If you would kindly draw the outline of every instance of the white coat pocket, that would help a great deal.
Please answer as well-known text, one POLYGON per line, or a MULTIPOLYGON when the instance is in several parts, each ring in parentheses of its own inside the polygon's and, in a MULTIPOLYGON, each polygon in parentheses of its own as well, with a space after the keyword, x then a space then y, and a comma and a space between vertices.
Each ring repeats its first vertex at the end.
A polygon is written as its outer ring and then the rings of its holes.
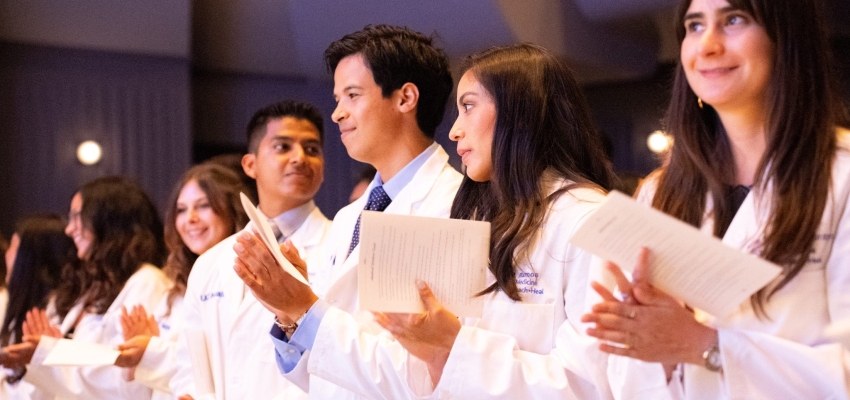
POLYGON ((480 328, 513 336, 517 341, 522 350, 542 354, 548 354, 554 346, 554 306, 550 304, 538 304, 504 301, 495 300, 486 303, 481 321, 476 325, 480 328))

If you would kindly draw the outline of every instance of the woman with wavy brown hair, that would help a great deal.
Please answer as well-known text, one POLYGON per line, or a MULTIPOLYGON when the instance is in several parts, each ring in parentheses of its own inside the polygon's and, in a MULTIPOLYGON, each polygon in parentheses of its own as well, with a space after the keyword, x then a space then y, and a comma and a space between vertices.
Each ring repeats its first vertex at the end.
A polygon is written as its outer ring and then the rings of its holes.
POLYGON ((678 14, 678 36, 681 43, 681 61, 677 68, 665 129, 674 137, 669 163, 648 178, 637 199, 722 240, 726 244, 758 256, 783 268, 780 276, 757 292, 729 317, 719 317, 681 306, 680 302, 648 284, 647 255, 643 253, 631 283, 614 267, 627 301, 622 302, 598 286, 607 299, 584 319, 597 325, 589 334, 620 346, 602 344, 602 350, 616 355, 611 357, 612 387, 619 397, 662 398, 673 394, 687 398, 847 398, 850 393, 850 353, 823 334, 827 324, 850 316, 850 133, 845 128, 848 118, 837 94, 824 25, 821 1, 721 0, 691 0, 683 2, 678 14))
POLYGON ((238 175, 228 168, 213 163, 206 163, 190 168, 175 185, 169 200, 165 223, 165 239, 169 252, 164 271, 173 282, 173 286, 160 304, 148 315, 147 310, 139 306, 125 312, 122 316, 122 324, 125 343, 119 347, 122 353, 115 365, 131 369, 133 379, 153 389, 153 399, 170 398, 169 381, 176 371, 175 350, 179 332, 183 329, 182 306, 188 277, 195 262, 199 256, 222 240, 243 228, 248 219, 241 205, 239 194, 244 188, 238 175))
POLYGON ((61 337, 79 341, 114 346, 123 342, 121 323, 122 309, 140 304, 146 307, 153 307, 161 300, 171 285, 168 279, 157 266, 164 262, 165 248, 162 238, 162 227, 156 208, 138 184, 122 177, 104 177, 85 184, 72 198, 68 224, 64 232, 73 239, 78 256, 82 261, 82 271, 77 275, 81 296, 64 317, 60 326, 54 326, 43 310, 35 309, 29 312, 23 326, 24 342, 4 348, 10 357, 4 365, 16 367, 26 366, 24 379, 40 390, 58 398, 112 399, 150 397, 150 389, 134 382, 126 382, 120 378, 120 370, 111 366, 47 366, 42 363, 61 337))

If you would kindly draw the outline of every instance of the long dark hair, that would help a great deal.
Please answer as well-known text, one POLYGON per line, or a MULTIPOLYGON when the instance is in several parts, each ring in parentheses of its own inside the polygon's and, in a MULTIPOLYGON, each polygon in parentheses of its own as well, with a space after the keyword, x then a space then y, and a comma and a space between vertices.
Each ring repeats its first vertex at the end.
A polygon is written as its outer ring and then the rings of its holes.
POLYGON ((195 180, 206 195, 213 212, 228 224, 228 230, 231 234, 243 228, 249 219, 242 208, 239 193, 245 190, 239 176, 228 168, 213 163, 205 163, 190 168, 175 185, 169 199, 165 222, 165 240, 169 253, 165 266, 163 270, 173 281, 174 285, 168 294, 167 303, 170 311, 175 297, 185 294, 188 277, 192 267, 199 255, 192 252, 182 240, 176 227, 177 205, 177 200, 184 186, 189 182, 195 180))
POLYGON ((80 270, 74 243, 64 232, 65 225, 61 216, 51 214, 28 217, 19 222, 15 231, 20 243, 11 271, 9 282, 9 299, 4 320, 0 329, 0 347, 22 340, 22 324, 26 317, 26 312, 35 307, 45 309, 51 296, 54 296, 59 318, 63 318, 79 295, 79 288, 74 274, 80 270))
POLYGON ((576 184, 610 189, 614 178, 612 172, 605 162, 600 136, 592 125, 585 99, 569 69, 563 61, 542 47, 527 44, 493 48, 468 57, 462 70, 472 74, 494 100, 496 108, 496 121, 491 154, 493 162, 493 178, 487 182, 476 182, 465 176, 452 206, 451 218, 491 221, 490 269, 496 279, 495 283, 480 293, 485 294, 501 290, 513 300, 521 300, 516 283, 515 267, 526 253, 535 233, 543 223, 549 204, 574 185, 567 186, 548 196, 541 186, 541 177, 547 168, 576 184))
MULTIPOLYGON (((836 146, 835 128, 846 121, 842 105, 834 89, 834 72, 823 22, 820 0, 777 2, 769 0, 727 0, 732 7, 748 12, 764 28, 775 46, 774 68, 769 87, 766 121, 767 147, 757 171, 754 190, 763 191, 768 183, 772 185, 771 214, 760 250, 763 258, 783 266, 784 273, 780 281, 761 290, 752 296, 751 303, 758 314, 763 315, 766 301, 798 274, 805 264, 826 204, 831 178, 831 169, 836 146)), ((700 108, 696 95, 690 87, 680 62, 676 70, 672 98, 666 117, 666 129, 675 139, 668 165, 661 170, 659 185, 652 206, 694 226, 701 226, 706 208, 706 199, 709 194, 713 203, 714 235, 720 237, 724 235, 734 216, 734 206, 726 195, 728 186, 734 183, 735 165, 725 130, 716 112, 707 104, 700 108)), ((680 44, 686 35, 683 20, 691 1, 684 1, 679 8, 677 31, 680 44)))
POLYGON ((116 298, 129 278, 144 263, 160 266, 165 258, 165 248, 163 240, 163 227, 155 207, 141 187, 136 183, 125 178, 114 176, 96 179, 83 186, 79 191, 82 198, 81 220, 84 228, 90 230, 94 236, 83 264, 85 268, 82 285, 84 296, 84 306, 87 311, 102 314, 116 298))

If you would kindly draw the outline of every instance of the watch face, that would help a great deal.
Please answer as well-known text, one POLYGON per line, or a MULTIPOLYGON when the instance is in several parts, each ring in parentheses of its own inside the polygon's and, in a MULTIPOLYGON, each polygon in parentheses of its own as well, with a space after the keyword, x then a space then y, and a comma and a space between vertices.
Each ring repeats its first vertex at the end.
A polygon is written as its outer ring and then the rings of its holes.
POLYGON ((721 364, 721 357, 719 351, 711 351, 709 355, 709 363, 710 363, 715 366, 719 367, 721 364))
POLYGON ((722 366, 721 354, 720 353, 719 348, 716 346, 707 351, 707 354, 705 354, 705 367, 711 371, 717 371, 721 370, 722 366))

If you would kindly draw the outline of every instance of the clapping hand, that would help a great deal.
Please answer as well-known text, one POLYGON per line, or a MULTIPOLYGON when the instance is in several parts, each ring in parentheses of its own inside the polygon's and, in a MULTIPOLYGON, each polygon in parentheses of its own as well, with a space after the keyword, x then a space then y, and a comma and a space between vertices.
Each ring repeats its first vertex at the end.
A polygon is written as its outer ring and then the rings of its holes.
MULTIPOLYGON (((281 319, 294 321, 307 312, 318 299, 309 286, 304 284, 288 273, 282 268, 256 234, 244 231, 238 235, 234 249, 237 254, 234 267, 234 271, 252 291, 256 298, 281 319)), ((287 241, 279 247, 285 258, 296 267, 303 276, 307 277, 307 266, 291 242, 287 241)))

